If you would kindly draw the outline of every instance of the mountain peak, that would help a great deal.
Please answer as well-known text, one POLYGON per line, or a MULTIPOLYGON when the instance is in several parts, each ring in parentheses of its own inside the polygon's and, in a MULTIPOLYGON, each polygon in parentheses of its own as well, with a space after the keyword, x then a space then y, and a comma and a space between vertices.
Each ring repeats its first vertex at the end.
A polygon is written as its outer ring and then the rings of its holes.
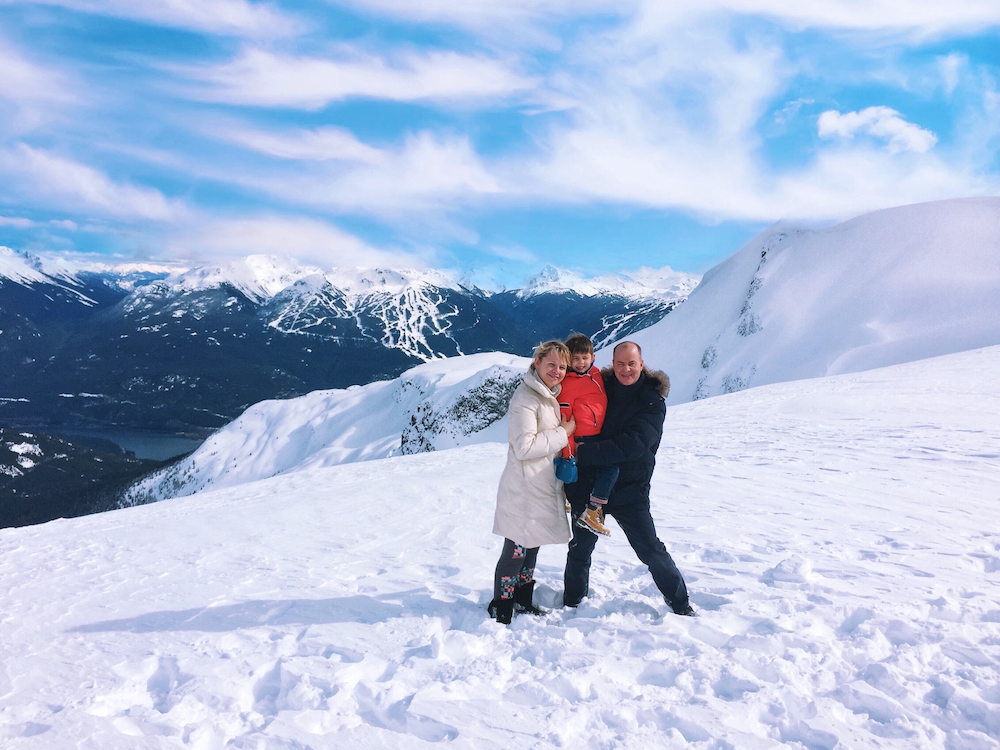
POLYGON ((51 282, 44 273, 39 270, 27 255, 18 253, 6 246, 0 246, 0 279, 7 279, 19 284, 44 283, 51 282))

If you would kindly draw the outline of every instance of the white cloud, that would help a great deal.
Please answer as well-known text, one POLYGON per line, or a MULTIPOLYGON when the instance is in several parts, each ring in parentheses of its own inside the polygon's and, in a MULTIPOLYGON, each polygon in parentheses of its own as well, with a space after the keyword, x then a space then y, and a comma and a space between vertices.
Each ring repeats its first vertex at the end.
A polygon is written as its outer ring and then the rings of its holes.
POLYGON ((379 14, 408 21, 455 25, 475 31, 491 39, 504 39, 510 46, 526 43, 559 48, 559 38, 545 29, 567 18, 591 17, 632 19, 657 25, 665 23, 682 29, 689 20, 712 15, 735 14, 768 18, 791 29, 815 28, 908 33, 926 37, 952 32, 985 30, 1000 24, 1000 5, 992 0, 955 0, 945 3, 935 0, 868 0, 864 3, 851 0, 673 0, 512 0, 500 3, 490 0, 336 0, 337 4, 353 7, 362 12, 379 14))
POLYGON ((557 50, 562 45, 559 36, 547 29, 563 19, 584 17, 593 15, 616 16, 620 13, 631 14, 636 4, 630 0, 534 0, 427 0, 334 0, 337 4, 352 7, 361 13, 385 16, 410 22, 452 25, 471 30, 482 36, 501 43, 504 47, 538 46, 557 50))
POLYGON ((257 152, 284 159, 325 161, 330 160, 378 163, 386 159, 386 153, 360 141, 349 131, 334 127, 327 127, 310 130, 300 129, 282 132, 273 132, 235 127, 217 132, 218 136, 257 152))
POLYGON ((774 115, 774 120, 777 125, 783 126, 795 119, 803 106, 814 104, 816 100, 809 98, 799 98, 784 104, 786 105, 774 115))
POLYGON ((0 76, 0 97, 20 104, 46 102, 69 102, 75 100, 65 76, 61 73, 38 65, 26 58, 23 54, 0 39, 0 68, 3 72, 0 76))
POLYGON ((210 101, 247 105, 318 109, 334 101, 358 97, 402 101, 425 101, 448 102, 502 98, 534 88, 537 82, 512 71, 508 64, 489 58, 448 52, 408 53, 393 60, 349 50, 339 59, 281 55, 259 49, 247 49, 237 59, 224 64, 197 69, 189 68, 179 71, 202 83, 191 95, 210 101))
POLYGON ((719 202, 729 186, 753 184, 758 168, 753 154, 761 143, 755 127, 787 77, 789 68, 777 46, 752 40, 737 48, 725 29, 693 24, 681 31, 658 27, 643 20, 621 29, 585 38, 568 53, 573 63, 588 73, 567 79, 568 93, 581 103, 548 132, 537 158, 512 158, 501 166, 508 191, 566 202, 610 201, 643 206, 683 208, 709 217, 720 215, 719 202))
POLYGON ((420 210, 428 201, 455 200, 465 203, 498 194, 503 189, 466 137, 442 138, 428 132, 422 132, 407 138, 401 149, 394 153, 392 158, 376 164, 362 165, 342 173, 332 174, 324 182, 328 190, 325 198, 341 207, 363 209, 367 206, 381 206, 389 210, 411 212, 420 210))
POLYGON ((536 264, 540 263, 540 258, 534 251, 519 245, 502 245, 504 246, 493 245, 484 249, 488 253, 499 258, 525 264, 536 264))
POLYGON ((45 150, 33 148, 22 143, 11 149, 0 151, 0 168, 7 178, 8 186, 5 190, 13 189, 11 195, 21 202, 26 196, 33 200, 36 206, 47 209, 59 207, 69 212, 122 219, 141 219, 168 221, 180 217, 185 212, 181 205, 166 198, 157 190, 115 181, 96 169, 45 150))
POLYGON ((738 37, 719 24, 690 22, 682 29, 671 28, 667 20, 643 18, 618 30, 583 38, 565 55, 576 67, 577 74, 566 78, 567 94, 581 102, 545 134, 535 155, 513 155, 489 166, 505 195, 521 202, 560 203, 605 203, 678 210, 711 221, 731 220, 772 221, 779 217, 819 219, 842 218, 868 210, 907 203, 996 192, 1000 186, 996 175, 983 167, 980 155, 933 154, 934 134, 907 121, 888 108, 873 108, 857 113, 829 113, 822 122, 824 136, 839 141, 820 145, 811 161, 799 166, 772 166, 759 133, 761 119, 794 71, 780 48, 758 41, 754 35, 738 37), (881 148, 872 147, 870 137, 884 144, 881 148), (850 140, 858 132, 870 138, 850 140))
POLYGON ((937 65, 941 76, 942 82, 946 95, 950 97, 954 92, 958 85, 962 69, 967 66, 968 62, 967 56, 957 53, 952 53, 937 58, 937 65))
POLYGON ((63 7, 86 13, 131 19, 202 32, 253 37, 278 37, 294 34, 304 29, 301 22, 281 12, 271 4, 242 0, 36 0, 36 2, 63 7))
POLYGON ((893 155, 882 149, 857 148, 848 150, 841 149, 821 153, 809 167, 798 172, 778 176, 774 189, 768 196, 768 203, 773 207, 781 207, 786 217, 814 219, 844 218, 880 208, 973 195, 995 194, 1000 186, 996 180, 979 176, 964 168, 931 154, 920 155, 911 153, 893 155))
MULTIPOLYGON (((277 164, 265 170, 240 169, 225 173, 217 172, 212 177, 249 188, 289 203, 318 209, 404 220, 410 228, 435 226, 443 234, 473 239, 473 234, 452 224, 446 217, 449 213, 497 197, 503 190, 496 176, 478 154, 467 137, 443 137, 425 131, 408 136, 399 147, 366 153, 364 159, 315 161, 302 160, 288 166, 277 164)), ((277 139, 284 145, 284 135, 277 139)), ((293 138, 291 142, 305 148, 293 138)))
POLYGON ((0 226, 6 226, 18 229, 25 229, 37 226, 36 222, 30 219, 22 217, 14 217, 0 216, 0 226))
MULTIPOLYGON (((548 129, 533 132, 535 148, 486 158, 477 153, 468 137, 424 132, 409 136, 401 147, 373 147, 336 128, 272 133, 236 128, 236 140, 255 150, 296 161, 294 170, 279 166, 262 175, 242 173, 234 180, 287 202, 326 211, 373 215, 405 226, 412 236, 428 229, 462 237, 463 229, 451 223, 472 208, 517 204, 607 203, 680 210, 710 220, 771 221, 778 217, 837 218, 878 207, 988 191, 997 181, 980 178, 974 164, 933 157, 929 150, 936 136, 885 108, 826 114, 822 124, 824 136, 841 142, 821 147, 813 161, 799 167, 772 168, 763 157, 759 123, 795 71, 778 45, 751 35, 738 39, 716 22, 688 23, 681 31, 645 17, 616 29, 584 33, 560 53, 560 62, 544 84, 578 106, 546 121, 548 129), (886 148, 873 149, 865 139, 849 139, 860 132, 884 142, 886 148)), ((786 116, 809 99, 790 103, 786 116)), ((465 241, 476 241, 474 233, 464 231, 465 241)))
MULTIPOLYGON (((783 0, 706 0, 702 2, 687 0, 691 5, 709 9, 714 7, 752 15, 763 15, 796 29, 812 27, 853 30, 898 31, 914 32, 923 37, 956 31, 983 30, 1000 23, 1000 5, 990 0, 953 0, 947 3, 936 0, 867 0, 863 4, 852 0, 800 0, 794 3, 783 0)), ((643 0, 653 5, 658 0, 643 0)))
POLYGON ((253 254, 275 255, 313 263, 325 268, 340 266, 349 267, 366 267, 379 266, 416 268, 425 266, 431 258, 399 250, 378 248, 328 222, 314 218, 297 216, 264 215, 220 220, 206 218, 191 230, 175 233, 168 241, 168 248, 174 256, 202 258, 241 257, 253 254))
POLYGON ((938 138, 930 131, 904 120, 897 111, 885 106, 873 106, 862 110, 843 113, 833 110, 823 111, 818 120, 818 135, 823 138, 831 138, 838 137, 850 139, 859 133, 865 133, 887 141, 887 147, 890 153, 905 151, 924 153, 934 146, 938 138))

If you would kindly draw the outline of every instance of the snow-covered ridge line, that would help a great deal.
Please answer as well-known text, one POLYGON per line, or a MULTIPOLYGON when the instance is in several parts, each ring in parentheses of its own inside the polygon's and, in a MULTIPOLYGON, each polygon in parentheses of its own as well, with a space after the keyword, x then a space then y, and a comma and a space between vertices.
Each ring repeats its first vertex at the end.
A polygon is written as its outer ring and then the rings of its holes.
POLYGON ((139 504, 252 481, 311 466, 324 466, 380 459, 393 455, 418 453, 484 442, 506 440, 506 412, 510 398, 531 360, 502 353, 486 353, 439 360, 413 368, 396 379, 348 388, 314 392, 298 398, 260 402, 213 435, 192 455, 130 488, 123 504, 139 504))
POLYGON ((75 287, 82 286, 72 272, 56 263, 44 265, 34 256, 19 254, 5 246, 0 246, 0 280, 7 279, 21 285, 44 284, 51 284, 70 294, 85 305, 91 306, 97 303, 75 287))
POLYGON ((85 273, 100 274, 116 278, 128 278, 134 276, 163 277, 182 274, 191 269, 183 264, 145 261, 128 261, 116 262, 105 260, 95 260, 88 257, 76 257, 19 252, 5 246, 0 246, 0 277, 20 283, 54 283, 67 282, 78 285, 78 276, 85 273))
POLYGON ((636 270, 587 278, 579 274, 547 265, 541 272, 527 281, 517 293, 522 298, 548 293, 574 292, 585 297, 613 294, 630 297, 639 296, 650 296, 670 301, 686 298, 698 284, 701 278, 690 274, 674 271, 668 266, 658 269, 643 267, 636 270))
POLYGON ((669 403, 678 403, 770 383, 866 370, 1000 343, 1000 197, 943 201, 878 211, 832 227, 817 230, 777 225, 767 230, 709 272, 683 305, 654 325, 632 336, 642 345, 647 363, 669 372, 672 383, 669 403))

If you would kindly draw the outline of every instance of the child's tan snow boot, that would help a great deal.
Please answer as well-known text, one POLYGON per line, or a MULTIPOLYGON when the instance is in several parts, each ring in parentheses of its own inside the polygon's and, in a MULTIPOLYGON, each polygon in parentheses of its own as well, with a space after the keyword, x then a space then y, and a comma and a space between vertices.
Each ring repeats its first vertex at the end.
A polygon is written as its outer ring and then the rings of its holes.
POLYGON ((604 525, 604 514, 603 507, 594 508, 589 506, 578 519, 576 525, 583 528, 586 528, 599 535, 610 536, 610 530, 604 525))

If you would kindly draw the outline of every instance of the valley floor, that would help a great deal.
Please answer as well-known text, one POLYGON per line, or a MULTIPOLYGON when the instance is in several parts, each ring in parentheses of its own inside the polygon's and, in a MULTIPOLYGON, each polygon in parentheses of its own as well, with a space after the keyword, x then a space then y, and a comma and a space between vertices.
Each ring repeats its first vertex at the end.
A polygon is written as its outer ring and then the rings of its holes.
POLYGON ((864 373, 767 387, 670 408, 652 491, 657 528, 689 582, 700 618, 663 617, 666 607, 615 525, 595 556, 591 597, 577 610, 559 609, 564 547, 544 547, 539 558, 537 601, 556 610, 544 618, 517 617, 510 629, 494 624, 484 614, 500 540, 490 534, 495 491, 507 448, 493 444, 292 473, 237 487, 95 516, 0 532, 0 744, 5 748, 419 748, 444 744, 458 748, 981 748, 1000 748, 1000 350, 996 347, 864 373))

